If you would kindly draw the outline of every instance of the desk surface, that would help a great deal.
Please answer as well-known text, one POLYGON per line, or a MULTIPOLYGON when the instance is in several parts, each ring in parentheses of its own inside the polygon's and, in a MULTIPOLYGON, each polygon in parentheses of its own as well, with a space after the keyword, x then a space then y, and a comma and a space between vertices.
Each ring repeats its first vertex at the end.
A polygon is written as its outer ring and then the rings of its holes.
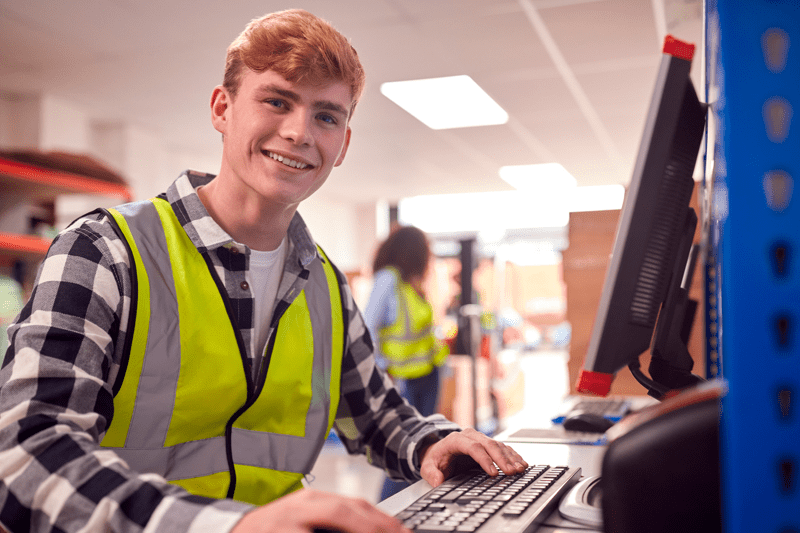
MULTIPOLYGON (((513 447, 530 465, 545 464, 553 466, 562 466, 581 467, 583 477, 600 476, 603 455, 605 450, 605 446, 541 443, 508 442, 508 446, 513 447)), ((395 515, 432 488, 425 480, 417 482, 399 493, 379 503, 376 507, 391 515, 395 515)), ((587 529, 580 529, 544 526, 538 531, 550 533, 587 533, 587 529)), ((507 431, 497 436, 497 440, 503 441, 507 431)))

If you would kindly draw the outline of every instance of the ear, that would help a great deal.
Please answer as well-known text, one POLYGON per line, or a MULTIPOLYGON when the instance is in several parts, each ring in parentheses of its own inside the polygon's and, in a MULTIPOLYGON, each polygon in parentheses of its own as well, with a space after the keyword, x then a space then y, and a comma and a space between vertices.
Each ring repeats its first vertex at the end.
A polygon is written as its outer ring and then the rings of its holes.
POLYGON ((228 120, 228 111, 231 98, 228 92, 222 85, 215 87, 215 88, 212 94, 210 103, 211 111, 212 124, 215 129, 224 135, 228 120))
POLYGON ((348 149, 351 135, 351 129, 348 125, 343 145, 343 146, 338 158, 333 166, 337 166, 341 165, 348 149))

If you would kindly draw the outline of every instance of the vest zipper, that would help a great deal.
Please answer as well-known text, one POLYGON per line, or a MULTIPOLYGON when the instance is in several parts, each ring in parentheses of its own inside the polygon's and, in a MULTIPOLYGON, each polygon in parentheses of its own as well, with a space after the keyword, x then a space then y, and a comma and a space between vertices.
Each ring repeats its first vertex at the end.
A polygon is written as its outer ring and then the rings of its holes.
MULTIPOLYGON (((251 394, 248 388, 248 398, 243 406, 238 409, 226 424, 226 452, 229 468, 231 480, 226 497, 232 499, 235 491, 236 480, 235 465, 232 452, 232 427, 236 420, 248 409, 254 404, 265 382, 267 368, 262 370, 264 372, 260 372, 258 388, 251 394)), ((277 325, 269 339, 267 351, 271 354, 274 345, 277 332, 277 325)))
POLYGON ((278 330, 279 322, 276 322, 268 342, 267 347, 261 361, 261 363, 257 377, 254 394, 253 401, 259 397, 264 387, 273 352, 278 330))

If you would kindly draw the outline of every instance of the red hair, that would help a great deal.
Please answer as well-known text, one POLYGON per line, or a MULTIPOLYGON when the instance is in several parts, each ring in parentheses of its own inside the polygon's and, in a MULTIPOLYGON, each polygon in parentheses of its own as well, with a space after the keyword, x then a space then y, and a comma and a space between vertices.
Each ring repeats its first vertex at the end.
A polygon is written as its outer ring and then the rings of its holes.
POLYGON ((226 64, 223 85, 234 99, 240 86, 242 73, 245 67, 256 72, 274 71, 293 83, 304 82, 314 84, 336 81, 345 82, 351 89, 352 97, 351 112, 360 98, 365 84, 365 73, 355 50, 348 40, 327 22, 304 10, 295 9, 272 13, 251 21, 240 35, 232 42, 227 51, 226 64))

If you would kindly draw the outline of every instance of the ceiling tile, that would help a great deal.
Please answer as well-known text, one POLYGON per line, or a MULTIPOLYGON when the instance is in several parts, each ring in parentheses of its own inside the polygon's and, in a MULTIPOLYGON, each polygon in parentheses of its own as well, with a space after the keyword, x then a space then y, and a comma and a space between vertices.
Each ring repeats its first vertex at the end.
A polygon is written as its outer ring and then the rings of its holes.
POLYGON ((630 56, 638 56, 649 51, 660 52, 659 38, 655 26, 652 3, 644 0, 604 0, 539 10, 540 14, 566 60, 570 64, 591 62, 630 56))

